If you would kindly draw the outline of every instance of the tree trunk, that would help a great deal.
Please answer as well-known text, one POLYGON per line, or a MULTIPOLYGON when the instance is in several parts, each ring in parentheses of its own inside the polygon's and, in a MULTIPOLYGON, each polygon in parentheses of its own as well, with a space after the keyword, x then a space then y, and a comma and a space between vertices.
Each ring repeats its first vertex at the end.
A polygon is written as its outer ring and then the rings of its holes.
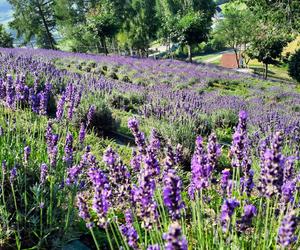
POLYGON ((108 53, 106 42, 105 37, 103 38, 101 38, 101 41, 104 51, 105 54, 107 57, 108 53))
POLYGON ((265 79, 269 78, 268 77, 268 63, 265 63, 265 79))
POLYGON ((192 62, 192 49, 190 45, 187 45, 188 53, 188 61, 191 62, 192 62))
POLYGON ((235 55, 238 68, 240 68, 239 59, 238 53, 237 49, 234 49, 234 51, 235 55))
POLYGON ((42 19, 43 24, 45 28, 48 39, 48 40, 50 44, 51 49, 54 49, 53 39, 49 29, 48 25, 46 21, 45 16, 42 9, 41 8, 40 4, 39 3, 38 1, 37 4, 37 5, 40 16, 42 19))

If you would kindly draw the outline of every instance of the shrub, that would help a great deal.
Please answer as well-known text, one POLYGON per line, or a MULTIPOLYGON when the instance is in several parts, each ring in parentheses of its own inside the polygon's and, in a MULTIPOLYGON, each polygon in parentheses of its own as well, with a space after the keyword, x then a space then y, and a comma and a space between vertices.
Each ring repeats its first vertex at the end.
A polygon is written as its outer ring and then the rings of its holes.
POLYGON ((86 122, 87 120, 87 116, 90 106, 91 105, 95 105, 96 109, 95 113, 89 127, 92 129, 97 133, 104 134, 108 133, 115 128, 115 124, 114 120, 112 116, 112 113, 106 101, 105 96, 99 93, 91 95, 90 95, 83 99, 76 112, 73 120, 75 124, 76 127, 79 127, 81 122, 86 122))
POLYGON ((300 49, 296 51, 295 54, 292 55, 290 60, 288 64, 288 71, 290 76, 295 80, 300 83, 300 49))
POLYGON ((238 122, 238 118, 237 113, 232 110, 228 109, 222 109, 215 111, 212 115, 212 123, 213 129, 220 128, 233 128, 238 122))

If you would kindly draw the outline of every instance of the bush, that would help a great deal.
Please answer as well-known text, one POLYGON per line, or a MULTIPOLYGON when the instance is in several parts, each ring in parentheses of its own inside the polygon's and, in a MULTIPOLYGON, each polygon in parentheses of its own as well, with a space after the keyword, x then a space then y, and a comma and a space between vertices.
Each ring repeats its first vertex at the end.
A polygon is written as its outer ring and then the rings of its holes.
POLYGON ((295 54, 292 55, 288 64, 288 71, 290 76, 295 80, 300 83, 300 49, 296 51, 295 54))
POLYGON ((73 120, 75 124, 76 127, 79 127, 81 122, 86 122, 87 120, 87 116, 90 106, 90 105, 94 105, 96 108, 95 114, 92 119, 89 128, 93 129, 96 133, 105 134, 110 132, 110 131, 115 129, 115 124, 114 120, 112 116, 112 112, 107 104, 105 97, 100 94, 96 94, 90 95, 83 99, 76 112, 73 120))

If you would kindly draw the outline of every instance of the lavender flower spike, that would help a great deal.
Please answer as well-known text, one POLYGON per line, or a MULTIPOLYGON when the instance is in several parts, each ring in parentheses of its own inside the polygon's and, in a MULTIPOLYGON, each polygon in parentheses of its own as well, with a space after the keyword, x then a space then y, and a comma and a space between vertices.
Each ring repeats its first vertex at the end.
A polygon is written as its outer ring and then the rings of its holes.
POLYGON ((85 200, 82 195, 78 195, 77 198, 77 206, 79 210, 79 217, 81 217, 86 223, 86 227, 90 229, 93 227, 93 223, 91 221, 91 216, 89 212, 87 204, 85 200))
POLYGON ((186 238, 182 235, 182 231, 181 227, 178 222, 176 222, 170 225, 168 233, 166 233, 163 235, 163 239, 166 241, 165 246, 165 250, 187 250, 188 248, 188 244, 186 238))
POLYGON ((45 182, 48 174, 48 166, 44 163, 43 163, 40 168, 40 182, 42 186, 45 182))
POLYGON ((225 200, 221 208, 221 215, 220 219, 223 232, 227 232, 229 228, 230 224, 230 221, 236 207, 238 207, 240 203, 235 199, 233 198, 231 199, 229 199, 225 200))
POLYGON ((287 247, 291 245, 297 240, 297 236, 295 235, 294 235, 296 231, 298 222, 298 218, 296 216, 295 211, 291 211, 284 217, 281 223, 281 225, 278 232, 278 244, 284 247, 287 247))

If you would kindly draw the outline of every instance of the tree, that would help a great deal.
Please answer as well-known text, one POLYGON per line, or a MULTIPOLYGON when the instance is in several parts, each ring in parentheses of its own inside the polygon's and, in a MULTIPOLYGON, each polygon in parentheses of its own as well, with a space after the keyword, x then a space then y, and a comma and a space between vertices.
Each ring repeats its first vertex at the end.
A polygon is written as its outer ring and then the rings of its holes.
POLYGON ((250 41, 253 35, 253 23, 255 23, 255 16, 243 5, 231 4, 226 7, 224 11, 224 19, 220 19, 220 20, 217 24, 216 28, 214 32, 214 36, 223 41, 226 45, 233 49, 235 54, 238 67, 240 67, 240 58, 245 57, 244 52, 245 52, 250 41))
POLYGON ((191 63, 192 61, 192 46, 193 46, 201 42, 207 41, 210 26, 207 22, 207 20, 203 13, 199 12, 190 11, 190 12, 182 16, 179 20, 177 26, 178 35, 177 36, 178 41, 183 45, 186 45, 188 50, 188 59, 191 63))
POLYGON ((280 26, 286 30, 289 30, 293 32, 297 31, 298 33, 300 30, 300 0, 268 0, 270 1, 262 0, 242 0, 249 8, 255 15, 260 15, 261 19, 265 18, 271 21, 275 24, 280 26))
POLYGON ((264 21, 258 20, 256 24, 255 23, 256 28, 250 44, 250 47, 247 52, 251 59, 256 59, 261 62, 265 65, 265 77, 267 80, 268 74, 268 65, 273 64, 279 64, 278 58, 280 57, 284 47, 291 41, 291 37, 285 31, 281 30, 272 23, 268 23, 264 21))
POLYGON ((156 37, 158 25, 158 20, 156 14, 156 8, 154 0, 132 0, 130 4, 129 15, 126 21, 124 22, 123 31, 128 39, 128 43, 131 49, 135 49, 139 52, 139 56, 148 55, 148 49, 152 40, 156 37))
POLYGON ((13 47, 13 39, 9 33, 8 34, 4 28, 4 26, 0 24, 0 47, 7 48, 13 47))
POLYGON ((90 9, 86 17, 87 19, 87 23, 88 29, 96 34, 96 35, 99 39, 106 55, 108 54, 108 51, 106 42, 106 38, 111 38, 115 35, 116 35, 120 27, 120 21, 117 15, 116 9, 114 5, 111 1, 106 0, 102 1, 101 2, 101 3, 97 5, 95 9, 90 9))
POLYGON ((55 29, 55 21, 54 14, 53 10, 54 0, 8 0, 14 9, 13 20, 9 26, 17 31, 17 38, 23 37, 24 45, 28 43, 33 39, 35 39, 38 46, 44 48, 48 48, 55 49, 55 40, 53 36, 53 33, 55 29))
POLYGON ((298 82, 300 83, 300 50, 297 50, 291 57, 288 64, 288 71, 290 76, 298 82))

